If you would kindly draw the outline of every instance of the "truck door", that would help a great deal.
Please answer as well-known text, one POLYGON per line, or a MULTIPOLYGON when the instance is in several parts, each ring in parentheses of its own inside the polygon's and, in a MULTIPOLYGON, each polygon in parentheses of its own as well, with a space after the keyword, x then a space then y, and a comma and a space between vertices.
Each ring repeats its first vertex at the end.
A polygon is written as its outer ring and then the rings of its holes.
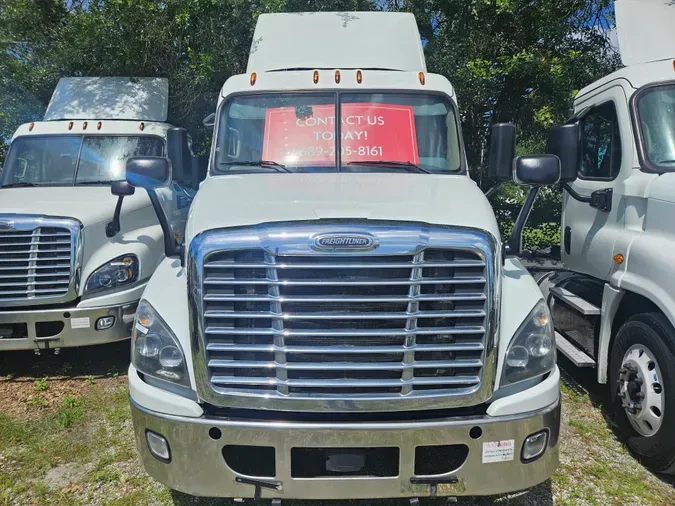
POLYGON ((562 260, 569 269, 604 280, 611 269, 614 242, 618 232, 623 228, 623 215, 621 195, 615 188, 624 179, 629 176, 632 169, 632 150, 630 122, 625 93, 621 86, 616 85, 597 94, 590 101, 585 101, 576 109, 589 107, 580 119, 581 140, 581 158, 578 177, 571 185, 572 189, 582 196, 588 197, 595 193, 597 200, 592 203, 577 201, 565 190, 563 197, 563 212, 561 238, 562 260))

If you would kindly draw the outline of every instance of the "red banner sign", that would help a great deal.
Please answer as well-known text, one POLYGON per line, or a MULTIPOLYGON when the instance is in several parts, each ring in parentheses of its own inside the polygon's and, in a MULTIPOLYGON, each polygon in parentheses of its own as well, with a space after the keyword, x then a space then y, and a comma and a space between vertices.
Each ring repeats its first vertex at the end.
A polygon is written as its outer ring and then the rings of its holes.
MULTIPOLYGON (((342 105, 341 130, 342 164, 354 161, 389 161, 419 163, 413 106, 365 103, 351 103, 342 105)), ((304 108, 288 107, 267 109, 266 116, 262 159, 290 165, 335 164, 335 118, 333 105, 317 105, 304 108)))

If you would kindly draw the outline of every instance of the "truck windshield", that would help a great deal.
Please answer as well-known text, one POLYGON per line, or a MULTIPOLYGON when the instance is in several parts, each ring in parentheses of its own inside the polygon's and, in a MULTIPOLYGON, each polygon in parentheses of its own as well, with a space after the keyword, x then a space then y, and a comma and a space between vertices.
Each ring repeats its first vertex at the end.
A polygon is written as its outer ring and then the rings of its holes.
POLYGON ((667 169, 675 169, 675 85, 653 87, 642 92, 638 99, 637 106, 642 139, 643 139, 645 155, 651 164, 667 169))
POLYGON ((95 184, 109 184, 110 182, 124 179, 126 159, 135 156, 162 156, 164 144, 162 138, 151 136, 26 136, 16 138, 11 145, 3 172, 1 183, 2 187, 21 186, 65 186, 95 184))
POLYGON ((359 93, 314 93, 272 93, 233 97, 223 107, 219 117, 218 139, 213 169, 214 174, 253 172, 410 172, 451 173, 460 171, 462 167, 461 145, 455 108, 443 95, 377 92, 359 93), (339 107, 341 121, 336 129, 336 103, 339 107), (340 167, 336 154, 339 149, 340 167))

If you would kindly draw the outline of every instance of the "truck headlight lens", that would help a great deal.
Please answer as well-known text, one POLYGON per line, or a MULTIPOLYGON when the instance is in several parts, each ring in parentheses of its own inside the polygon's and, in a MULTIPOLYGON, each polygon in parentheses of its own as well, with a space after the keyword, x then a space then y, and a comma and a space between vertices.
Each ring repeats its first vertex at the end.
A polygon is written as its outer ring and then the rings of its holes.
POLYGON ((189 378, 185 358, 178 341, 169 327, 150 304, 142 299, 139 304, 132 334, 132 364, 141 373, 189 387, 189 378))
POLYGON ((115 288, 132 283, 137 280, 139 272, 139 265, 138 258, 134 255, 128 254, 116 258, 100 267, 90 275, 85 286, 84 292, 86 293, 115 288))
POLYGON ((502 373, 501 387, 545 374, 554 368, 556 360, 554 333, 550 312, 544 301, 540 301, 528 316, 519 329, 509 345, 502 373))

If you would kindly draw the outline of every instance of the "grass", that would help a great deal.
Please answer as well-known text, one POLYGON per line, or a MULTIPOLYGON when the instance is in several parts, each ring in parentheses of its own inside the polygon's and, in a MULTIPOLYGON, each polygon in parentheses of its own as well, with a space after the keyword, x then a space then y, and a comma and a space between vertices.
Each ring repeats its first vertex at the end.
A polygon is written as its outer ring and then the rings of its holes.
MULTIPOLYGON (((84 376, 81 381, 83 389, 62 396, 59 401, 46 408, 39 402, 30 401, 32 411, 30 419, 15 418, 0 412, 0 506, 21 505, 59 506, 67 504, 75 506, 92 505, 128 506, 141 504, 151 506, 201 506, 232 503, 198 498, 172 493, 146 475, 136 455, 125 377, 121 376, 113 380, 92 382, 84 376)), ((500 504, 527 505, 551 504, 551 488, 556 503, 564 506, 629 504, 634 505, 675 504, 675 491, 672 485, 654 476, 631 457, 616 436, 601 410, 603 404, 585 394, 579 394, 562 385, 564 422, 561 435, 561 465, 548 486, 539 488, 538 494, 525 494, 500 500, 500 504), (545 503, 540 500, 542 494, 548 497, 545 503)), ((492 504, 492 499, 460 499, 459 504, 492 504)), ((43 394, 38 385, 49 385, 51 380, 42 378, 35 380, 36 398, 43 394)))

